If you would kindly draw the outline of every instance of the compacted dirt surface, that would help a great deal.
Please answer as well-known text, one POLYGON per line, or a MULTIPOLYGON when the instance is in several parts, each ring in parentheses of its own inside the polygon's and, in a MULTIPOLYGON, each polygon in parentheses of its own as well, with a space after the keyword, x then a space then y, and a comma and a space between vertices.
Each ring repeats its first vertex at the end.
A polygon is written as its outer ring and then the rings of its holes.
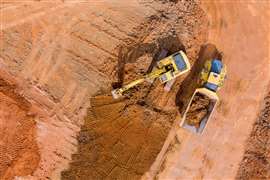
POLYGON ((29 0, 25 1, 9 0, 1 0, 0 5, 0 146, 0 179, 154 179, 231 179, 235 177, 242 179, 267 177, 269 161, 266 147, 252 137, 260 137, 262 143, 270 140, 263 134, 258 135, 256 129, 260 129, 260 125, 268 122, 260 117, 256 124, 247 145, 246 141, 251 131, 267 88, 269 76, 268 70, 269 44, 267 32, 269 28, 269 5, 266 0, 259 3, 236 1, 204 1, 194 0, 190 1, 176 0, 102 0, 98 1, 78 0, 29 0), (228 68, 228 78, 219 94, 220 104, 202 136, 195 135, 180 128, 179 123, 183 107, 196 87, 196 78, 205 60, 222 56, 228 68), (130 90, 123 99, 113 100, 110 94, 111 90, 142 76, 151 71, 162 49, 166 49, 169 54, 182 50, 186 53, 193 68, 191 72, 177 78, 170 92, 164 91, 164 86, 157 80, 152 83, 146 82, 130 90), (252 147, 254 143, 262 149, 257 151, 252 147), (252 164, 256 164, 257 170, 252 170, 252 164))

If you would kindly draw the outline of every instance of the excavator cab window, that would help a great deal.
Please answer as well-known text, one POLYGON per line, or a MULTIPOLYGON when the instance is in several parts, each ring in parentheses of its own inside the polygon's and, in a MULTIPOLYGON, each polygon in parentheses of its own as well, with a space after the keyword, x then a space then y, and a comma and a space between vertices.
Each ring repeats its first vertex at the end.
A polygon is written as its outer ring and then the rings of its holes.
POLYGON ((174 55, 173 58, 175 61, 175 63, 177 67, 180 71, 183 71, 187 69, 187 66, 180 53, 178 53, 174 55))

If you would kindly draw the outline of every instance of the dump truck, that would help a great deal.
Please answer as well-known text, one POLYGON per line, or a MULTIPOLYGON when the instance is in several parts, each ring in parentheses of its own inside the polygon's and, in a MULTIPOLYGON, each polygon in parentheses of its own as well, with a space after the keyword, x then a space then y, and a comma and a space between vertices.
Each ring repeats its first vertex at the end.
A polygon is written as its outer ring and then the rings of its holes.
MULTIPOLYGON (((115 89, 111 91, 112 95, 114 99, 117 99, 121 97, 130 89, 146 81, 151 82, 158 78, 159 79, 161 83, 168 83, 167 86, 165 84, 165 89, 170 89, 170 87, 173 83, 175 79, 176 78, 181 75, 189 71, 190 69, 190 64, 188 59, 186 55, 183 51, 179 51, 169 56, 158 61, 152 70, 149 74, 147 74, 141 78, 133 81, 127 84, 120 88, 115 89)), ((164 52, 160 54, 167 54, 167 53, 163 51, 164 52)))
POLYGON ((200 74, 199 82, 199 88, 196 89, 186 107, 182 118, 180 122, 180 126, 188 130, 197 134, 202 134, 212 115, 219 101, 219 96, 218 98, 217 92, 223 85, 224 81, 226 77, 226 67, 220 59, 215 59, 211 61, 206 61, 202 70, 200 74))

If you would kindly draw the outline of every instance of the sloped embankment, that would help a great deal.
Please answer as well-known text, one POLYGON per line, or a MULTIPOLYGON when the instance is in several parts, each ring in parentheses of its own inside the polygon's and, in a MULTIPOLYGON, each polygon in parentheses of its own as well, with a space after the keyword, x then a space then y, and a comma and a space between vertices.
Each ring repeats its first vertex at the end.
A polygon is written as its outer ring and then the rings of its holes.
POLYGON ((253 127, 253 129, 247 142, 246 149, 236 177, 238 179, 270 179, 270 93, 268 93, 264 100, 264 106, 262 110, 253 127))

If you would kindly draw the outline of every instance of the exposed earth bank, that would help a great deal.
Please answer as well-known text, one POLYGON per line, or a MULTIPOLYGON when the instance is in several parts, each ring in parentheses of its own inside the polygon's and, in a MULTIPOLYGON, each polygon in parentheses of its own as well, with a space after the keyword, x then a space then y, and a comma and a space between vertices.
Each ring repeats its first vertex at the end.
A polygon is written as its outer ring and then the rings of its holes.
MULTIPOLYGON (((269 163, 266 146, 259 150, 259 156, 251 157, 248 153, 254 143, 261 147, 253 137, 258 137, 256 129, 268 122, 260 117, 254 129, 242 163, 239 170, 246 143, 267 88, 269 77, 269 10, 268 2, 255 3, 240 1, 229 2, 211 1, 198 1, 162 0, 158 1, 138 0, 106 0, 102 1, 40 0, 17 1, 3 0, 0 4, 0 80, 0 179, 13 179, 18 176, 27 179, 78 179, 114 178, 149 179, 153 178, 162 179, 233 179, 236 175, 240 178, 258 177, 267 177, 267 167, 269 163), (228 77, 223 88, 219 91, 220 103, 202 136, 197 136, 182 129, 178 125, 181 115, 181 106, 193 92, 196 73, 201 62, 215 56, 216 52, 214 46, 202 46, 209 42, 215 44, 219 50, 223 51, 223 59, 228 67, 228 77), (190 74, 178 78, 170 92, 165 92, 162 85, 156 80, 153 84, 145 83, 132 90, 125 99, 115 102, 108 95, 112 87, 118 87, 135 79, 150 71, 153 64, 158 58, 159 52, 165 48, 171 53, 180 50, 185 51, 193 67, 190 74), (251 170, 253 163, 261 172, 251 170)), ((269 131, 262 131, 264 138, 269 131)))

